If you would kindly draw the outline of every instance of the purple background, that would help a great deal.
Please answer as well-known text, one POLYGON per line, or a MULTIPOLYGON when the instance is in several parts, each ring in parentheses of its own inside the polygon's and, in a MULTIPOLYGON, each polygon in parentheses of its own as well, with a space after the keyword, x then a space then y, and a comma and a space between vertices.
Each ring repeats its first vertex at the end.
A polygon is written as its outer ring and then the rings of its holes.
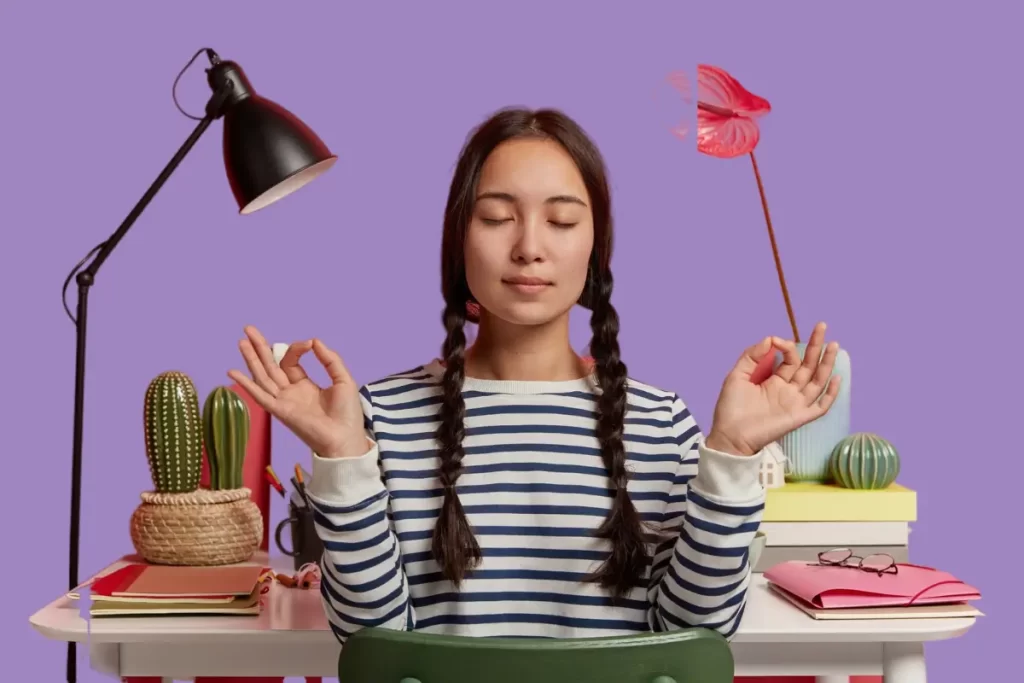
MULTIPOLYGON (((1010 59, 1021 14, 911 3, 844 4, 843 8, 744 3, 741 16, 682 2, 645 3, 628 10, 594 10, 592 3, 431 3, 437 10, 308 2, 285 17, 282 3, 172 3, 58 3, 25 0, 0 9, 0 67, 3 71, 3 226, 3 445, 6 474, 3 632, 5 680, 63 680, 64 646, 33 632, 26 619, 65 588, 74 335, 56 294, 71 265, 114 229, 194 126, 171 104, 170 83, 194 51, 206 44, 244 65, 257 90, 299 114, 341 157, 335 169, 306 189, 254 216, 238 217, 222 170, 219 123, 211 128, 103 268, 91 298, 84 470, 83 576, 129 549, 128 517, 149 483, 141 426, 142 394, 153 375, 171 368, 191 373, 203 397, 240 361, 235 345, 244 324, 256 324, 275 342, 320 335, 341 352, 359 380, 368 381, 429 359, 441 343, 438 255, 441 216, 455 156, 469 128, 503 104, 556 105, 578 119, 599 143, 610 165, 618 230, 615 302, 623 318, 622 342, 631 375, 679 391, 706 428, 721 380, 743 347, 768 334, 789 334, 750 163, 705 158, 667 132, 684 109, 663 81, 668 72, 706 62, 722 66, 773 104, 757 151, 802 335, 823 318, 853 358, 853 429, 876 431, 894 441, 904 458, 900 481, 921 492, 913 555, 981 587, 986 615, 966 637, 927 646, 930 681, 992 680, 1012 665, 1020 584, 1005 564, 1019 534, 1020 420, 1020 254, 1021 104, 1019 72, 1010 59)), ((198 61, 179 83, 179 99, 190 113, 200 112, 208 93, 198 61)), ((308 457, 295 439, 275 425, 275 463, 280 473, 308 457)), ((585 313, 576 315, 574 340, 587 343, 585 313)), ((273 522, 284 512, 276 497, 273 522)))

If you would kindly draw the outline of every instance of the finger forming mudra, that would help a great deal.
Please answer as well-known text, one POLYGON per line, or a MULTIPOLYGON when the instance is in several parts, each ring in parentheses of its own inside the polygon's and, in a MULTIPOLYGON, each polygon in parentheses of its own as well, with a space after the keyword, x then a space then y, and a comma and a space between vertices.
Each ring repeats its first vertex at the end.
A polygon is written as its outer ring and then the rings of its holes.
POLYGON ((772 374, 800 394, 791 394, 792 398, 812 419, 827 412, 838 394, 841 378, 832 376, 839 347, 837 341, 824 345, 825 329, 824 322, 815 326, 802 359, 793 341, 778 339, 775 345, 783 354, 783 360, 772 374))
POLYGON ((261 334, 255 328, 247 329, 247 337, 239 342, 239 349, 251 374, 252 380, 239 373, 230 375, 249 391, 258 401, 264 391, 268 396, 263 399, 278 397, 279 393, 293 382, 274 359, 270 348, 261 334))
POLYGON ((278 363, 271 348, 258 330, 250 326, 245 329, 245 338, 239 342, 239 349, 249 371, 249 375, 233 369, 227 374, 250 394, 258 404, 292 431, 316 453, 326 457, 345 457, 361 455, 367 451, 363 428, 363 415, 357 387, 339 355, 318 339, 298 341, 289 346, 278 363), (299 361, 310 350, 328 373, 330 383, 322 388, 309 377, 299 361))
POLYGON ((744 352, 724 382, 715 410, 713 425, 706 442, 708 446, 741 455, 752 455, 791 431, 820 417, 830 409, 839 391, 841 378, 832 376, 839 347, 836 342, 825 345, 825 324, 819 323, 814 329, 802 359, 795 342, 777 337, 767 337, 744 352), (781 351, 782 361, 775 367, 776 356, 781 351))

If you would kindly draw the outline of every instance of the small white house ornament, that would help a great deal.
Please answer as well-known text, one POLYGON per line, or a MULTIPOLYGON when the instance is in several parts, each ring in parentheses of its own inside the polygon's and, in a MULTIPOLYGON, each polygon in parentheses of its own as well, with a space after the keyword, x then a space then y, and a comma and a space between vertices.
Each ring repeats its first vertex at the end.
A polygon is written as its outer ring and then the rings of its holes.
POLYGON ((785 485, 785 471, 786 457, 781 447, 778 442, 772 442, 764 448, 764 455, 762 459, 759 474, 761 484, 766 488, 776 488, 785 485))

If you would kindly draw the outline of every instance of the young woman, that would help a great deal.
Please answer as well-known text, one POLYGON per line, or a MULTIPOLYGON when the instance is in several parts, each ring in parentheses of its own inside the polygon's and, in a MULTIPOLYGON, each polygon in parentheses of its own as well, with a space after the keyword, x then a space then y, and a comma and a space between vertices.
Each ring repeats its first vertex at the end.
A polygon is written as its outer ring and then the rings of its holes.
POLYGON ((703 626, 732 637, 742 618, 750 572, 746 552, 759 525, 764 499, 758 476, 762 447, 829 410, 839 385, 829 380, 838 346, 824 346, 824 325, 815 327, 803 363, 793 342, 770 336, 744 351, 724 382, 706 439, 677 394, 630 378, 619 352, 619 319, 611 302, 612 210, 602 157, 576 123, 556 111, 501 110, 473 133, 457 162, 444 217, 441 263, 445 337, 441 359, 359 387, 337 354, 318 339, 295 342, 277 365, 263 336, 250 326, 239 346, 252 378, 234 369, 228 374, 314 451, 310 494, 324 547, 321 590, 327 616, 339 641, 361 627, 381 627, 473 636, 592 637, 703 626), (590 358, 580 358, 569 345, 569 312, 576 303, 592 310, 590 358), (309 379, 298 361, 309 351, 325 366, 332 385, 322 389, 309 379), (478 336, 469 349, 463 330, 468 318, 479 321, 478 336))

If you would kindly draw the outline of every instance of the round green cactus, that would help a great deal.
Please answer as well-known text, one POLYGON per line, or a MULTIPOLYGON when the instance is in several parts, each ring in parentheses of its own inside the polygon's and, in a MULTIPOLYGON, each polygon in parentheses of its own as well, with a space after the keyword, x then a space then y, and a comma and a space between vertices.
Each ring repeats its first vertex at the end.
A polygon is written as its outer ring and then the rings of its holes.
POLYGON ((240 396, 226 386, 219 386, 212 391, 205 400, 203 411, 203 430, 210 475, 210 489, 215 490, 234 489, 241 488, 243 484, 243 467, 250 429, 250 418, 246 403, 240 396))
POLYGON ((837 443, 831 453, 829 464, 831 474, 835 482, 842 487, 854 489, 881 489, 890 486, 896 479, 900 470, 900 459, 897 451, 893 445, 883 438, 873 433, 860 432, 849 435, 837 443))
POLYGON ((167 493, 187 493, 197 490, 200 480, 202 461, 202 428, 197 391, 191 379, 180 371, 169 371, 160 374, 151 381, 145 394, 144 409, 144 426, 146 450, 152 480, 156 491, 167 493))

